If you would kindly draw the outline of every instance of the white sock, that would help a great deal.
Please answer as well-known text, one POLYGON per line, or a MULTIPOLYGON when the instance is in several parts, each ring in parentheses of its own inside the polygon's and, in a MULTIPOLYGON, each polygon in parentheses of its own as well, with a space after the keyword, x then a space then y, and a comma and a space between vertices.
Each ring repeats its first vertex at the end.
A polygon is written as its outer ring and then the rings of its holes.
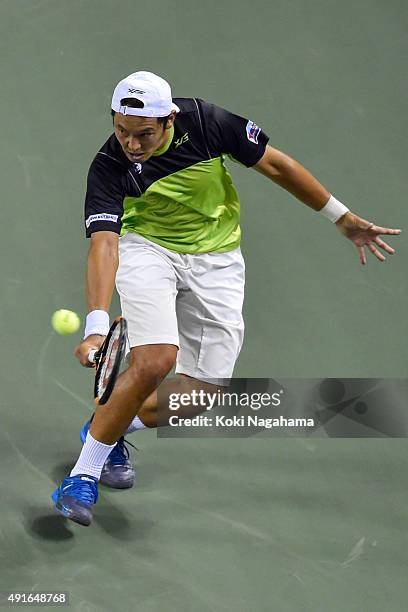
POLYGON ((88 431, 87 437, 77 462, 69 475, 72 476, 79 474, 85 474, 96 477, 99 481, 103 466, 108 456, 116 443, 112 445, 108 445, 95 440, 88 431))
POLYGON ((127 434, 132 433, 137 430, 146 428, 146 425, 142 422, 138 416, 135 416, 133 420, 129 426, 126 431, 127 434))

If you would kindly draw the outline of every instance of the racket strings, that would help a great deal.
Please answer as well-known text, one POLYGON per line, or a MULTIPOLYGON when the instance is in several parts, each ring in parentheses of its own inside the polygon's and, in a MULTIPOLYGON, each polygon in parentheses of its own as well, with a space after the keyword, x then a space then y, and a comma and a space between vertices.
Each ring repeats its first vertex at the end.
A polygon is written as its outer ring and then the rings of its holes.
POLYGON ((112 371, 115 365, 117 354, 120 346, 119 337, 119 328, 118 331, 112 334, 112 336, 109 341, 103 361, 99 380, 98 389, 99 395, 102 395, 106 388, 109 382, 112 371))
POLYGON ((116 382, 125 355, 127 338, 127 325, 126 320, 122 317, 118 317, 113 323, 101 349, 95 376, 94 395, 97 403, 101 405, 105 404, 109 399, 116 382))

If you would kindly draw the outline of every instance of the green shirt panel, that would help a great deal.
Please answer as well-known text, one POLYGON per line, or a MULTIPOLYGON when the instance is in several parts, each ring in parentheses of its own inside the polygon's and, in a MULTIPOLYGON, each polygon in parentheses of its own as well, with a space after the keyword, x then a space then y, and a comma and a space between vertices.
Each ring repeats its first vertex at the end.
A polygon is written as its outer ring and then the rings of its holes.
POLYGON ((151 184, 141 197, 125 197, 123 204, 124 210, 121 235, 134 232, 170 250, 181 253, 227 252, 239 247, 241 234, 239 225, 240 211, 240 202, 230 174, 223 162, 223 156, 209 160, 203 161, 162 178, 151 184))

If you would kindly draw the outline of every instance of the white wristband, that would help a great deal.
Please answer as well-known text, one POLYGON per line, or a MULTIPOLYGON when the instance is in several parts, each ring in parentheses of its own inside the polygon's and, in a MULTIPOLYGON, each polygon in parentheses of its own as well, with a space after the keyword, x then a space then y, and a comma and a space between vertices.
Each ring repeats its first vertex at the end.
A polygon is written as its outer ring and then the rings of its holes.
POLYGON ((86 320, 86 324, 84 334, 84 340, 89 336, 94 334, 106 336, 109 330, 109 314, 102 310, 94 310, 87 315, 86 320))
POLYGON ((339 201, 331 195, 327 203, 319 212, 333 223, 339 220, 343 215, 349 211, 349 209, 339 201))

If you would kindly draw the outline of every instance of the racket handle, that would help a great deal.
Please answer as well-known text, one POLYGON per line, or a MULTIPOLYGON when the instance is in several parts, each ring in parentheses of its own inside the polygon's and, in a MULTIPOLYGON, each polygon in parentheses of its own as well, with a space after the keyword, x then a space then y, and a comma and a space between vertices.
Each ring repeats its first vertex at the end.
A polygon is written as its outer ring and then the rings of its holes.
POLYGON ((98 351, 96 350, 91 350, 88 355, 88 361, 95 364, 97 360, 97 355, 98 351))

